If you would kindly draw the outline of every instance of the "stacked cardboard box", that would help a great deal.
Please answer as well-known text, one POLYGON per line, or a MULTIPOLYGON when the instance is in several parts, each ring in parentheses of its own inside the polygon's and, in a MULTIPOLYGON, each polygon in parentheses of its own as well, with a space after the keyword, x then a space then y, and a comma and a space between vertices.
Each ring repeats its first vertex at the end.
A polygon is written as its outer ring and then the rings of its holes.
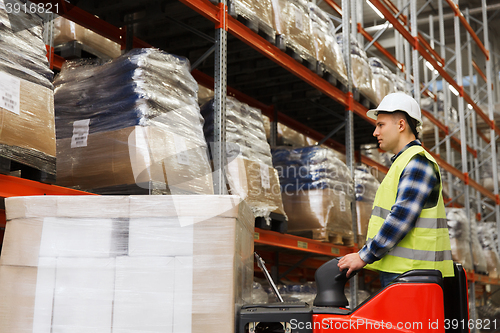
POLYGON ((373 87, 376 97, 375 104, 379 104, 386 95, 395 91, 393 79, 390 71, 383 63, 380 59, 372 56, 369 60, 369 64, 373 74, 373 87))
POLYGON ((190 193, 213 194, 211 169, 208 159, 206 142, 203 133, 203 122, 197 102, 198 85, 191 75, 188 60, 154 49, 135 49, 129 53, 104 64, 79 61, 66 63, 56 81, 56 125, 58 156, 58 184, 65 186, 70 186, 91 190, 123 187, 123 194, 129 194, 132 187, 151 188, 173 194, 186 194, 190 193))
MULTIPOLYGON (((9 159, 45 172, 49 174, 55 175, 55 158, 56 148, 55 143, 53 89, 51 82, 53 76, 46 57, 46 49, 42 38, 43 20, 38 15, 26 13, 22 11, 16 14, 7 14, 4 2, 0 0, 0 157, 9 159)), ((23 2, 15 0, 8 3, 13 6, 18 5, 22 6, 23 2)))
POLYGON ((77 41, 91 48, 101 54, 111 58, 115 58, 121 55, 121 45, 110 40, 63 17, 57 17, 54 21, 54 45, 64 44, 73 41, 77 41))
POLYGON ((329 240, 333 238, 336 243, 343 243, 347 245, 352 245, 353 238, 352 225, 352 215, 351 204, 354 200, 353 181, 345 164, 336 155, 332 150, 316 146, 300 148, 289 148, 279 147, 273 151, 273 162, 279 174, 284 207, 289 219, 288 224, 289 231, 302 234, 311 233, 315 239, 329 240))
POLYGON ((295 54, 308 61, 315 61, 315 53, 314 38, 312 30, 312 21, 309 13, 308 2, 304 0, 278 0, 273 1, 274 19, 275 28, 276 32, 284 42, 285 46, 293 50, 295 54))
MULTIPOLYGON (((232 97, 227 97, 226 110, 226 159, 227 163, 226 172, 227 180, 230 193, 241 196, 250 206, 256 217, 262 217, 269 219, 271 213, 285 215, 283 207, 277 171, 273 168, 270 147, 267 141, 262 115, 260 110, 243 103, 232 97)), ((214 142, 214 104, 212 100, 202 106, 201 111, 205 121, 204 126, 205 136, 209 145, 214 142)))
POLYGON ((342 52, 337 42, 335 35, 335 28, 327 13, 311 2, 308 3, 308 4, 312 25, 312 29, 316 53, 316 59, 325 67, 324 69, 342 80, 345 84, 347 81, 347 76, 345 64, 342 56, 342 52))
POLYGON ((229 332, 234 331, 236 308, 250 301, 253 276, 253 216, 247 205, 235 196, 121 196, 112 197, 80 196, 76 197, 23 197, 6 199, 7 226, 0 262, 0 315, 1 321, 0 332, 18 333, 33 332, 229 332))

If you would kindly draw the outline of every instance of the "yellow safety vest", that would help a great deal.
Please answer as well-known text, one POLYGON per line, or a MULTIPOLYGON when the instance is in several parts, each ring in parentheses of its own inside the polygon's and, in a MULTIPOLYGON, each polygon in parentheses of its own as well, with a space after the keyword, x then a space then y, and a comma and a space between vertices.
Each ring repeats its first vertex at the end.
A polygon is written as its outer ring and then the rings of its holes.
MULTIPOLYGON (((450 242, 447 225, 445 209, 442 193, 442 185, 440 181, 439 198, 436 207, 423 209, 413 229, 391 250, 381 259, 365 267, 369 269, 400 274, 413 269, 433 269, 442 271, 443 278, 454 276, 450 242)), ((439 170, 437 163, 432 156, 419 145, 415 145, 408 148, 395 160, 381 184, 376 194, 367 234, 367 240, 371 239, 377 234, 396 201, 397 190, 401 174, 408 163, 416 154, 421 154, 435 164, 436 170, 439 170)))

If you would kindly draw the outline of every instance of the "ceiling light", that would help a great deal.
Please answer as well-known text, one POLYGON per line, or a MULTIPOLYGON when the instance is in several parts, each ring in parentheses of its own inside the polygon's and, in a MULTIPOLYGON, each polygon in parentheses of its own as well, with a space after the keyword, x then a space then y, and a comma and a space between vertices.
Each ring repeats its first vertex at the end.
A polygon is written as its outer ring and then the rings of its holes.
POLYGON ((452 93, 456 96, 459 96, 459 92, 451 85, 449 85, 449 88, 452 93))
POLYGON ((375 11, 379 17, 383 19, 384 17, 382 13, 368 0, 366 0, 366 3, 371 7, 373 11, 375 11))

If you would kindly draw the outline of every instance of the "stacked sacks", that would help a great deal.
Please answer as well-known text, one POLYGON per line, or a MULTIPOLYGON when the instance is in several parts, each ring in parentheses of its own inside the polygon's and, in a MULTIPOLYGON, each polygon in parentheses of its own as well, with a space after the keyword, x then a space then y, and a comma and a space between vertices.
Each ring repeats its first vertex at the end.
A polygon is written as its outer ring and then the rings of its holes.
POLYGON ((347 78, 346 69, 341 50, 336 40, 335 33, 335 28, 327 13, 311 2, 308 3, 312 23, 312 29, 316 53, 316 58, 325 68, 323 69, 346 82, 347 82, 347 78))
POLYGON ((487 268, 486 259, 479 241, 476 221, 472 218, 469 222, 465 213, 465 210, 460 208, 446 208, 447 223, 449 231, 453 260, 461 263, 466 270, 474 270, 477 272, 486 272, 487 268))
POLYGON ((312 22, 309 13, 308 2, 304 0, 275 0, 273 3, 275 28, 277 35, 279 35, 284 44, 279 47, 287 47, 291 49, 301 58, 314 63, 316 58, 315 53, 314 39, 312 31, 312 22))
POLYGON ((394 84, 391 74, 390 70, 384 65, 380 59, 372 56, 369 60, 369 64, 373 74, 373 87, 376 97, 375 104, 379 104, 386 95, 395 91, 394 84))
MULTIPOLYGON (((269 221, 271 213, 285 215, 281 198, 278 175, 272 164, 272 159, 269 145, 267 141, 262 115, 260 110, 243 103, 232 97, 227 97, 226 104, 226 149, 227 167, 226 174, 230 193, 240 196, 249 204, 256 217, 263 217, 269 221)), ((205 120, 204 129, 206 140, 210 146, 214 141, 214 100, 208 102, 201 107, 201 112, 205 120)))
POLYGON ((484 253, 487 263, 487 271, 489 276, 493 278, 498 278, 500 275, 500 257, 498 252, 497 233, 496 222, 485 222, 478 225, 478 233, 480 242, 483 249, 484 253))
POLYGON ((380 183, 370 172, 370 170, 365 166, 358 166, 355 171, 355 181, 356 203, 358 242, 359 248, 363 245, 366 239, 369 220, 371 215, 374 199, 380 183))
MULTIPOLYGON (((370 100, 375 103, 376 99, 376 95, 373 86, 373 76, 372 72, 368 63, 368 58, 365 51, 361 47, 357 41, 356 36, 351 36, 351 64, 353 76, 353 83, 356 88, 370 100)), ((342 50, 344 46, 343 39, 343 34, 337 34, 337 41, 342 50)))
POLYGON ((135 49, 127 54, 106 63, 69 62, 65 64, 60 74, 55 80, 56 122, 58 157, 58 184, 65 186, 73 186, 100 192, 112 188, 115 192, 127 194, 133 189, 147 189, 153 193, 187 194, 192 193, 213 194, 212 176, 203 131, 203 122, 197 102, 197 84, 191 75, 188 60, 156 49, 135 49))
POLYGON ((311 234, 314 239, 329 240, 334 237, 334 243, 343 243, 351 246, 353 238, 351 204, 354 200, 353 181, 346 165, 336 155, 334 151, 317 146, 311 146, 302 148, 288 148, 280 147, 273 151, 273 162, 279 173, 284 207, 289 219, 288 224, 289 231, 300 234, 311 234))
MULTIPOLYGON (((53 76, 46 57, 46 48, 43 39, 43 19, 35 14, 26 13, 22 11, 16 14, 7 14, 4 2, 0 0, 0 157, 5 158, 32 167, 48 174, 48 180, 55 178, 55 158, 56 152, 53 97, 53 86, 51 82, 53 76)), ((12 0, 9 4, 24 6, 22 1, 12 0)))

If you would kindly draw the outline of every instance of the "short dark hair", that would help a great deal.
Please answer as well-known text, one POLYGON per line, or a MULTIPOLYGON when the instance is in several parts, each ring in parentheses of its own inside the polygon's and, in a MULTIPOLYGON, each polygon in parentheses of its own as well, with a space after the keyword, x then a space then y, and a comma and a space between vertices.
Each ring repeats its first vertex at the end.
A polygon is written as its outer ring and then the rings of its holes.
POLYGON ((387 111, 378 111, 377 114, 390 114, 394 116, 398 116, 405 119, 409 126, 416 139, 419 139, 419 134, 417 130, 417 126, 418 124, 417 120, 409 116, 407 112, 398 110, 400 111, 389 112, 387 111))

